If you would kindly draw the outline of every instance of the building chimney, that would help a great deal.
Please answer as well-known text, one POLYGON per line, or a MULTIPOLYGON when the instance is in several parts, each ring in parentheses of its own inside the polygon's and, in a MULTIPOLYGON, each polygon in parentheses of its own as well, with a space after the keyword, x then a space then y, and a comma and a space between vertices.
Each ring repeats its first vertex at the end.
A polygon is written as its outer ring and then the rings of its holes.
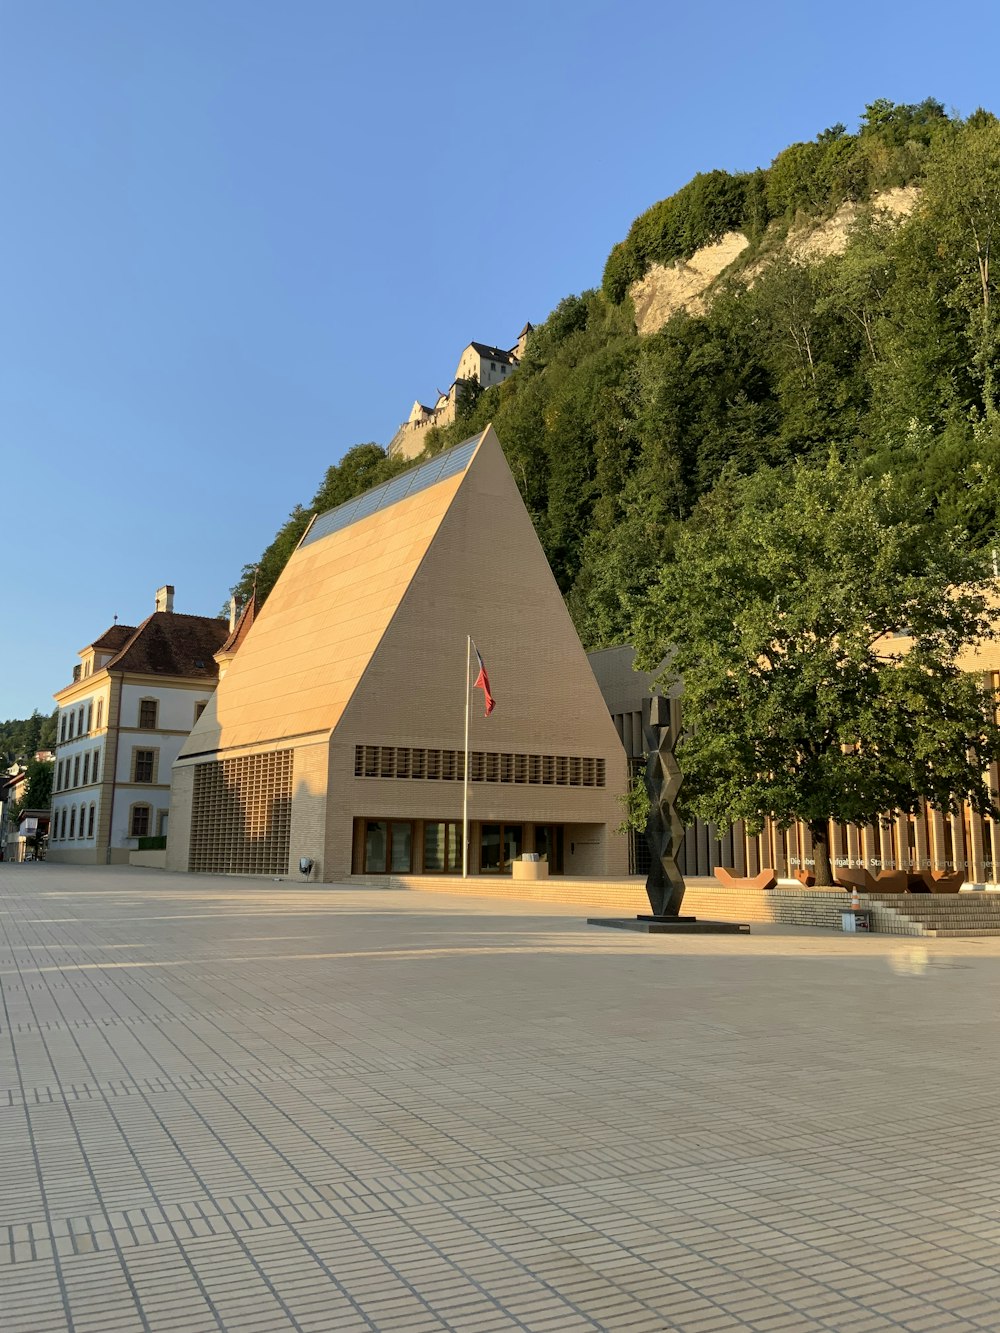
POLYGON ((231 596, 230 601, 230 613, 229 622, 230 634, 235 628, 237 617, 237 604, 235 596, 231 596))
POLYGON ((155 608, 156 612, 173 612, 174 594, 175 590, 173 585, 166 585, 159 588, 156 593, 155 608))

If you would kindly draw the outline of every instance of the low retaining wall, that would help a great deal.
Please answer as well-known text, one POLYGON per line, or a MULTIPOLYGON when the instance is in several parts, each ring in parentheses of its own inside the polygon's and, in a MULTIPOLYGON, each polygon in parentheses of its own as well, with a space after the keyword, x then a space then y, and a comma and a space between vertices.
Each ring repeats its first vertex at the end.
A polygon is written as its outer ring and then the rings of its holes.
MULTIPOLYGON (((650 912, 643 877, 614 880, 557 877, 533 882, 504 877, 419 876, 352 876, 351 885, 362 888, 389 888, 577 907, 583 912, 595 909, 624 916, 650 912)), ((764 922, 841 931, 841 912, 850 905, 850 894, 840 889, 807 889, 785 884, 771 890, 724 887, 713 878, 688 879, 682 913, 728 922, 764 922)), ((1000 934, 1000 895, 972 893, 941 895, 860 894, 861 905, 871 911, 875 933, 912 936, 929 934, 1000 934)))
MULTIPOLYGON (((559 876, 537 882, 516 881, 509 877, 433 877, 424 875, 382 878, 383 885, 412 890, 501 899, 577 906, 588 909, 603 909, 624 915, 650 912, 644 877, 621 880, 575 879, 559 876)), ((835 930, 842 929, 841 911, 849 905, 849 895, 842 890, 783 888, 764 890, 722 887, 715 879, 688 880, 681 912, 708 919, 732 922, 766 922, 835 930)), ((863 904, 873 911, 873 925, 878 933, 911 934, 922 933, 877 901, 865 899, 863 904)))
POLYGON ((129 852, 129 865, 135 866, 166 869, 166 850, 162 849, 141 851, 135 850, 129 852))
POLYGON ((644 878, 630 878, 621 880, 579 879, 557 876, 535 881, 515 879, 511 876, 471 876, 464 880, 459 876, 393 876, 388 879, 391 887, 417 891, 446 893, 454 895, 572 905, 591 908, 606 908, 627 914, 650 911, 644 878))
MULTIPOLYGON (((643 877, 618 880, 580 879, 558 876, 536 882, 517 880, 507 876, 439 877, 422 875, 391 877, 392 887, 429 892, 606 909, 628 915, 651 911, 643 877)), ((841 930, 841 910, 849 905, 849 896, 842 890, 829 891, 783 888, 768 891, 723 887, 714 880, 688 880, 682 910, 686 914, 732 922, 772 922, 841 930)), ((870 904, 878 914, 878 905, 870 904)))

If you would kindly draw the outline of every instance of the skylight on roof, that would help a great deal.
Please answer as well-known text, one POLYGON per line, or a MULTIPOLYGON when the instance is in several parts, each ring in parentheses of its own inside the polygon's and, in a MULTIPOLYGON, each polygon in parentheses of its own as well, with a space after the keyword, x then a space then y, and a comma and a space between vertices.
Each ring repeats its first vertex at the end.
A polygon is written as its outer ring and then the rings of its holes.
POLYGON ((301 546, 306 546, 409 497, 465 470, 469 464, 481 437, 477 435, 353 499, 317 517, 302 540, 301 546))

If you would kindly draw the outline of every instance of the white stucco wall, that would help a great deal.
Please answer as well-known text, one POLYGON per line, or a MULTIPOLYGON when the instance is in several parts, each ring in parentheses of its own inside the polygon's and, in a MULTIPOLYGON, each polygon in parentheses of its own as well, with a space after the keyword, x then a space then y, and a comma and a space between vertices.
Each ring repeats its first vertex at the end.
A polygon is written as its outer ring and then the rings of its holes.
POLYGON ((196 704, 207 703, 216 686, 213 680, 192 682, 190 686, 168 685, 152 680, 142 684, 124 683, 122 688, 116 760, 114 736, 107 747, 108 690, 84 696, 59 712, 74 713, 74 732, 82 702, 86 726, 88 704, 92 729, 96 724, 96 700, 103 696, 102 729, 79 736, 58 746, 56 764, 63 763, 63 787, 53 795, 53 831, 49 842, 56 854, 95 853, 100 822, 101 781, 105 778, 106 765, 113 765, 115 783, 110 834, 110 848, 125 855, 136 847, 136 839, 129 834, 132 807, 139 802, 150 805, 149 835, 158 836, 162 830, 160 815, 169 812, 171 768, 194 722, 196 704), (138 748, 159 751, 154 783, 133 783, 133 752, 138 748), (139 730, 139 707, 145 698, 157 701, 157 728, 139 730), (92 800, 95 804, 94 836, 80 836, 80 809, 84 810, 82 829, 88 826, 88 809, 92 800), (69 810, 77 807, 76 837, 69 838, 69 810), (83 754, 90 754, 88 784, 83 786, 83 754), (79 785, 72 786, 74 759, 80 757, 79 785), (67 837, 60 837, 62 809, 67 809, 67 837))
POLYGON ((121 723, 116 770, 116 786, 111 822, 110 845, 112 849, 135 849, 137 842, 130 834, 132 807, 140 803, 150 805, 149 836, 157 836, 166 831, 160 819, 169 813, 171 769, 194 723, 196 704, 209 701, 216 682, 207 680, 186 686, 170 686, 152 682, 141 684, 124 684, 122 692, 121 723), (154 784, 132 782, 133 753, 137 749, 153 749, 159 751, 154 784), (158 705, 156 730, 138 729, 140 703, 146 699, 155 699, 158 705))
POLYGON ((122 728, 137 728, 139 724, 139 705, 143 699, 155 699, 158 703, 157 725, 156 732, 183 731, 186 736, 194 724, 195 703, 199 701, 207 702, 214 691, 215 681, 206 680, 187 687, 161 685, 153 682, 143 685, 125 683, 123 687, 119 722, 122 728))
POLYGON ((105 679, 94 691, 78 695, 71 704, 59 706, 56 724, 57 745, 53 777, 54 784, 49 843, 54 850, 94 850, 99 822, 99 785, 104 773, 104 755, 108 706, 109 686, 105 679), (95 804, 94 834, 89 838, 80 836, 81 808, 83 812, 83 829, 88 825, 87 811, 91 802, 95 804), (62 733, 63 719, 72 716, 74 739, 59 743, 62 733), (70 810, 75 806, 77 810, 75 838, 69 838, 70 810), (63 809, 67 810, 65 838, 60 837, 63 809), (79 732, 81 707, 83 711, 84 733, 79 732), (75 759, 79 759, 79 771, 74 785, 75 759), (100 702, 100 730, 98 730, 98 702, 100 702), (86 759, 86 783, 83 777, 86 759))

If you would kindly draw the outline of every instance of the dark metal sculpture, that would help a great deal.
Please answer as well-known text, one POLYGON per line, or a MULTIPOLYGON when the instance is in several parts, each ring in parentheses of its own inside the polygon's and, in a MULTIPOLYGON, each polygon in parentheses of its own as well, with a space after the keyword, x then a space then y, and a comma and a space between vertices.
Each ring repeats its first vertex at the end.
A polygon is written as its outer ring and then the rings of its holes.
POLYGON ((684 842, 685 830, 676 812, 676 799, 683 779, 674 751, 680 735, 680 706, 676 699, 654 696, 643 703, 643 728, 646 759, 645 780, 651 804, 645 834, 651 857, 651 867, 647 877, 646 888, 652 912, 631 918, 588 918, 588 924, 633 930, 651 934, 748 934, 751 928, 746 923, 706 920, 679 915, 686 887, 677 863, 684 842))
POLYGON ((680 735, 680 706, 678 700, 656 695, 643 703, 644 745, 647 755, 645 779, 650 799, 650 809, 645 835, 651 854, 651 865, 645 886, 653 914, 658 917, 674 917, 679 915, 685 891, 684 880, 677 863, 684 841, 684 827, 676 812, 675 802, 682 782, 682 776, 674 750, 680 735))

